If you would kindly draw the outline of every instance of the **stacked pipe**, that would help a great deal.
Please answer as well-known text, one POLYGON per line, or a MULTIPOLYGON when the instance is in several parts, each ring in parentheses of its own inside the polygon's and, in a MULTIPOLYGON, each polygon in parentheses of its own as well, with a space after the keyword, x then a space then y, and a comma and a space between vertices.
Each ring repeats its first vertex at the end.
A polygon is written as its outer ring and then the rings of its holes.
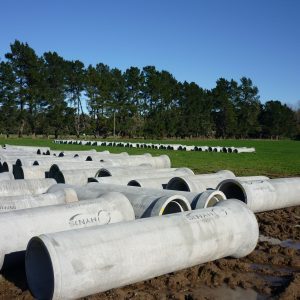
POLYGON ((138 148, 149 149, 158 149, 180 151, 194 151, 213 152, 236 153, 251 153, 255 152, 255 147, 237 147, 205 146, 201 146, 178 144, 166 144, 144 143, 121 142, 111 141, 96 141, 74 140, 54 140, 54 143, 59 144, 70 144, 99 146, 118 147, 138 148))
MULTIPOLYGON (((196 175, 189 168, 171 168, 170 159, 164 155, 153 157, 149 154, 137 155, 100 153, 93 151, 60 152, 42 148, 39 155, 36 148, 15 149, 7 147, 0 152, 7 161, 14 172, 0 173, 0 268, 14 268, 25 260, 27 280, 33 296, 38 299, 73 299, 104 291, 228 256, 238 258, 249 254, 255 248, 258 238, 258 224, 253 213, 300 204, 300 178, 273 179, 263 176, 237 177, 232 171, 224 170, 213 173, 196 175), (32 178, 14 180, 13 176, 32 178)), ((116 146, 128 147, 152 148, 153 144, 111 142, 116 146)), ((97 146, 99 142, 81 141, 81 144, 97 146)), ((64 143, 77 144, 77 140, 65 140, 64 143)), ((183 145, 170 146, 179 151, 183 145)))

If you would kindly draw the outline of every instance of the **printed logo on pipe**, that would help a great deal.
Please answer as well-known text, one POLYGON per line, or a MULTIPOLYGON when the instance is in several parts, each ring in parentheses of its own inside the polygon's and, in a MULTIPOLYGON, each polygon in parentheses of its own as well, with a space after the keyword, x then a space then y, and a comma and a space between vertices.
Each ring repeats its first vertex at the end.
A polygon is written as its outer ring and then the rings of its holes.
POLYGON ((221 217, 225 217, 228 215, 228 211, 226 209, 222 208, 213 208, 208 210, 200 212, 190 212, 185 215, 188 221, 199 221, 208 222, 212 219, 220 218, 221 217))
POLYGON ((91 214, 85 213, 81 213, 73 215, 69 220, 69 223, 71 227, 79 227, 93 225, 91 224, 98 225, 102 225, 110 223, 111 219, 110 213, 104 210, 100 210, 96 213, 91 214))

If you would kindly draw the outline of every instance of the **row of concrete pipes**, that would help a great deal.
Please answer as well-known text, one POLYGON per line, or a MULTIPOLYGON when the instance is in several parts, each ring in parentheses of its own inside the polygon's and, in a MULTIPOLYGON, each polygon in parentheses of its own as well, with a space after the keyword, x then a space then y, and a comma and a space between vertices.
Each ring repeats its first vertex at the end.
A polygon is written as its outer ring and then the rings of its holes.
POLYGON ((153 149, 158 149, 180 151, 192 151, 213 152, 236 153, 251 153, 255 152, 255 147, 235 147, 231 146, 226 147, 222 146, 197 146, 193 145, 173 144, 165 144, 143 143, 122 142, 110 141, 97 141, 75 140, 54 140, 54 143, 59 144, 68 144, 96 146, 122 147, 132 148, 153 149))
MULTIPOLYGON (((25 261, 27 281, 33 296, 38 299, 75 299, 158 276, 227 256, 238 258, 250 254, 257 244, 259 231, 254 212, 276 209, 300 204, 300 178, 271 179, 264 177, 237 177, 230 171, 222 171, 210 174, 195 175, 186 168, 172 169, 170 165, 164 168, 157 168, 150 164, 154 157, 147 155, 143 157, 143 165, 129 166, 113 164, 98 169, 97 175, 86 184, 58 184, 54 178, 9 180, 0 181, 0 205, 8 207, 0 215, 0 266, 3 270, 14 267, 25 261), (117 182, 108 183, 101 182, 101 177, 106 180, 133 174, 137 179, 138 174, 151 174, 135 181, 147 179, 160 181, 162 186, 150 189, 136 185, 131 186, 123 185, 117 182), (186 173, 173 178, 180 178, 180 184, 176 186, 172 177, 164 188, 159 176, 154 174, 178 172, 184 169, 186 173), (167 189, 170 182, 172 189, 167 189)), ((67 151, 54 168, 63 174, 68 170, 80 176, 81 172, 89 167, 79 169, 76 161, 62 167, 69 154, 67 151)), ((85 164, 86 160, 81 160, 80 164, 85 164)))

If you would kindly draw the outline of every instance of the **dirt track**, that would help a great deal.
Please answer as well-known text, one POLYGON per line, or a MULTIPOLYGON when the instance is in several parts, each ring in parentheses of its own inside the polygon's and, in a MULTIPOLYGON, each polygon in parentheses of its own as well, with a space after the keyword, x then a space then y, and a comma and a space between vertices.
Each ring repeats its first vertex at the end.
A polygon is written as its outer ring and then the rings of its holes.
MULTIPOLYGON (((292 208, 257 214, 260 227, 260 241, 255 250, 247 257, 240 259, 222 259, 209 263, 162 276, 139 283, 84 298, 89 300, 120 299, 182 299, 186 300, 201 299, 300 299, 300 207, 292 208)), ((27 289, 24 270, 6 272, 0 279, 0 299, 33 299, 27 289)))

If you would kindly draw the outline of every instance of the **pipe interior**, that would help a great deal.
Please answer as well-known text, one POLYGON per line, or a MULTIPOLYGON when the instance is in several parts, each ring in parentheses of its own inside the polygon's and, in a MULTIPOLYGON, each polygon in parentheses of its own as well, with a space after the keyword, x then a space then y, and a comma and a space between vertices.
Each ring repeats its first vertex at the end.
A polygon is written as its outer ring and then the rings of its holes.
POLYGON ((27 280, 29 284, 29 289, 36 299, 52 299, 54 291, 54 275, 53 268, 50 256, 47 249, 43 243, 40 239, 35 238, 30 241, 26 253, 26 272, 27 280))
POLYGON ((135 180, 132 180, 126 185, 130 186, 141 187, 141 186, 139 182, 135 180))
POLYGON ((100 169, 98 173, 98 177, 108 177, 112 176, 110 172, 106 169, 100 169))
POLYGON ((242 201, 246 203, 246 196, 241 186, 233 182, 224 182, 219 188, 219 190, 223 192, 225 195, 227 199, 237 199, 242 201))
POLYGON ((57 183, 65 183, 65 179, 63 173, 60 171, 57 172, 53 174, 53 173, 49 176, 53 175, 52 176, 51 178, 55 179, 57 183))
POLYGON ((33 166, 39 165, 38 161, 34 161, 33 164, 33 166))
POLYGON ((9 170, 9 168, 7 162, 3 162, 2 166, 4 171, 4 172, 8 172, 9 170))
POLYGON ((184 179, 175 177, 177 178, 172 178, 167 185, 166 189, 171 190, 186 191, 190 191, 190 189, 188 185, 184 179))
POLYGON ((182 204, 182 201, 179 199, 175 199, 177 200, 173 200, 168 203, 163 211, 162 215, 164 215, 176 213, 182 212, 187 210, 188 209, 184 209, 181 204, 182 204))

